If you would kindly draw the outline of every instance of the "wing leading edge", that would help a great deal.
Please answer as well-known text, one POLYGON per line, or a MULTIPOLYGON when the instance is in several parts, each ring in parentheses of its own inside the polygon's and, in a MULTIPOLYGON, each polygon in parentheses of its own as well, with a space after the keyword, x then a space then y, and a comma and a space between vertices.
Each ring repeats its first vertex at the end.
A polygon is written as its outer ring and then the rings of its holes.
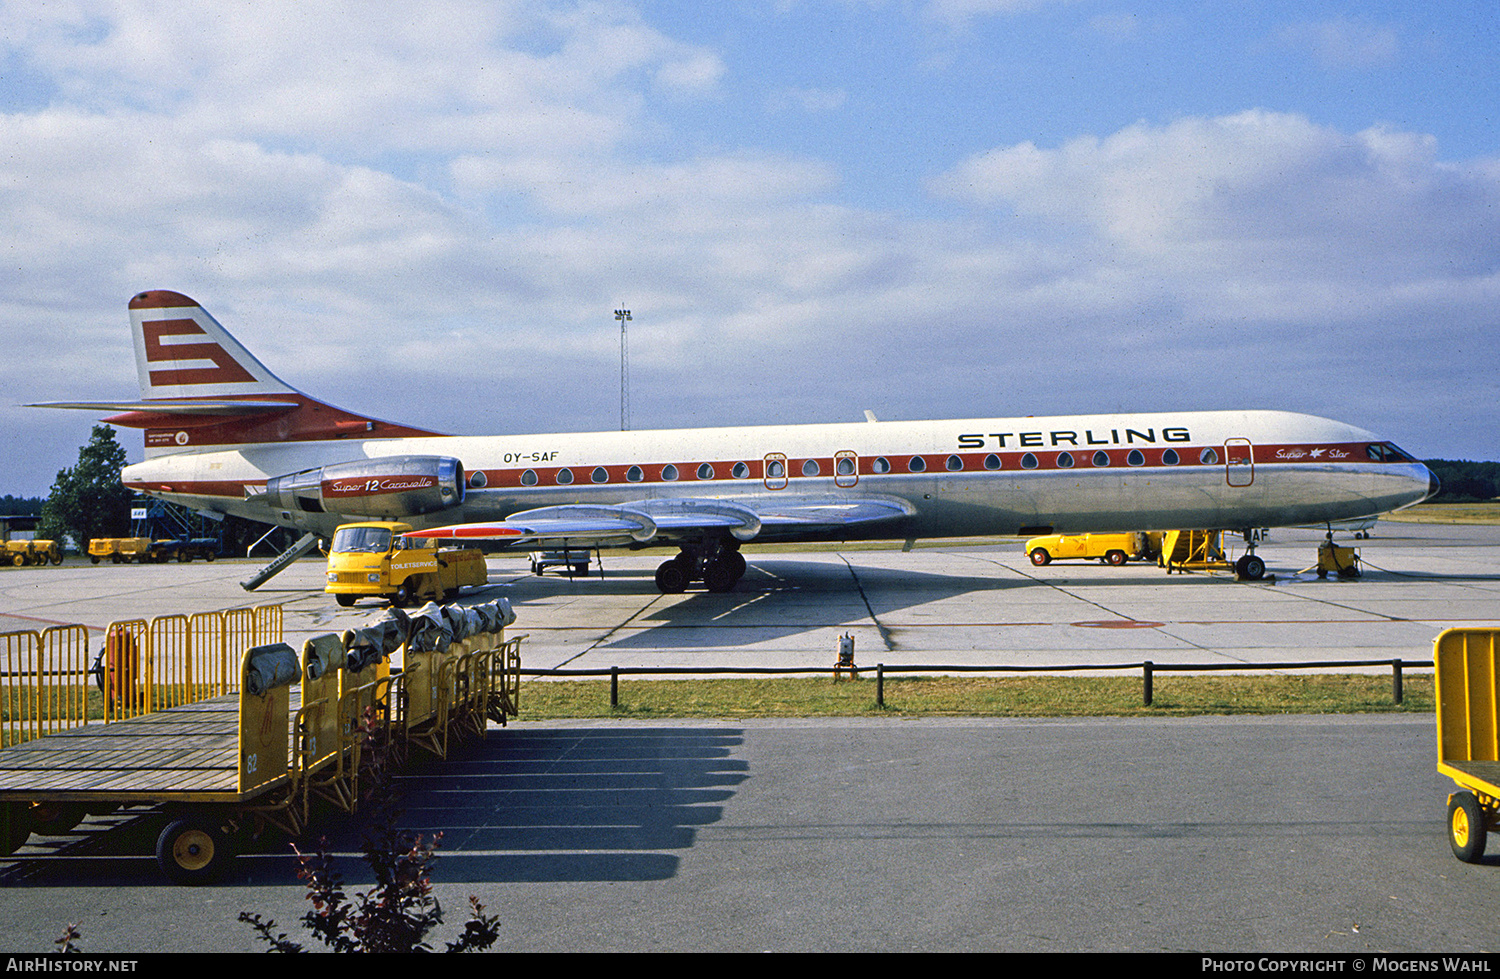
POLYGON ((901 519, 916 512, 904 499, 877 497, 797 497, 773 499, 724 500, 685 498, 644 500, 615 505, 562 505, 519 512, 502 521, 468 523, 411 531, 408 536, 424 538, 483 540, 530 546, 552 542, 599 547, 666 545, 714 534, 727 534, 742 542, 755 539, 767 530, 830 531, 901 519))

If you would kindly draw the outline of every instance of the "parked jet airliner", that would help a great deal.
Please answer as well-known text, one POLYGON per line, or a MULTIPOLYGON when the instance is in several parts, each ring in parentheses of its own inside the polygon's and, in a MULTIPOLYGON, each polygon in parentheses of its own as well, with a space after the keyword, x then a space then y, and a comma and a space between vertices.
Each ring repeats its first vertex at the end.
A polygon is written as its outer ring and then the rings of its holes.
MULTIPOLYGON (((1178 412, 499 436, 449 436, 373 419, 319 403, 276 378, 195 301, 173 291, 148 291, 129 302, 141 394, 140 401, 47 405, 118 412, 105 421, 145 430, 145 459, 121 474, 130 488, 194 508, 330 536, 340 523, 374 518, 406 520, 424 537, 486 539, 522 548, 675 547, 679 553, 655 572, 662 592, 679 592, 697 580, 714 592, 731 589, 744 571, 741 542, 889 539, 1201 528, 1241 531, 1367 518, 1419 502, 1437 491, 1428 468, 1395 445, 1359 428, 1314 416, 1277 411, 1178 412)), ((1260 578, 1265 566, 1250 550, 1238 565, 1243 577, 1260 578)))

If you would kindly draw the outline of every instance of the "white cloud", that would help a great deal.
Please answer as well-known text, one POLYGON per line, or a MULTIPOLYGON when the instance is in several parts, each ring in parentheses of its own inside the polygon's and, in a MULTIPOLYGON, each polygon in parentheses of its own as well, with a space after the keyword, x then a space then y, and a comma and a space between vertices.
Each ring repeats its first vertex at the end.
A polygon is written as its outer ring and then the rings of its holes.
MULTIPOLYGON (((865 406, 891 418, 1062 410, 1263 405, 1265 374, 1279 378, 1273 405, 1326 411, 1322 372, 1353 349, 1388 351, 1422 340, 1368 405, 1419 403, 1419 390, 1468 337, 1459 372, 1491 378, 1496 297, 1500 162, 1442 163, 1429 136, 1385 127, 1351 133, 1265 110, 1130 126, 1046 148, 1020 141, 958 162, 931 185, 944 198, 943 219, 867 209, 845 199, 848 163, 803 157, 776 145, 737 144, 730 132, 674 130, 683 99, 718 99, 727 65, 715 50, 675 40, 620 3, 393 3, 348 15, 327 4, 81 3, 0 9, 0 38, 48 90, 0 117, 0 341, 28 356, 0 364, 11 402, 131 396, 125 301, 142 288, 173 288, 198 298, 279 375, 336 404, 441 430, 508 431, 610 428, 617 406, 613 384, 572 384, 560 399, 558 380, 616 376, 617 302, 632 307, 633 412, 639 426, 857 418, 865 406), (405 375, 445 378, 465 395, 465 410, 379 379, 405 375), (1148 378, 1169 358, 1203 386, 1154 385, 1148 378), (1123 359, 1139 371, 1119 394, 1098 388, 1123 359), (1312 352, 1296 342, 1317 331, 1322 341, 1312 352)), ((88 432, 0 405, 0 441, 46 435, 25 458, 44 475, 3 491, 41 491, 88 432)), ((785 105, 814 113, 842 107, 842 88, 784 90, 785 105)), ((1006 12, 1015 5, 973 2, 934 7, 957 17, 1006 12)))
POLYGON ((1311 54, 1322 67, 1330 69, 1355 70, 1389 67, 1397 63, 1401 52, 1399 37, 1393 28, 1350 18, 1340 17, 1316 21, 1306 21, 1284 26, 1276 32, 1277 40, 1286 47, 1311 54))

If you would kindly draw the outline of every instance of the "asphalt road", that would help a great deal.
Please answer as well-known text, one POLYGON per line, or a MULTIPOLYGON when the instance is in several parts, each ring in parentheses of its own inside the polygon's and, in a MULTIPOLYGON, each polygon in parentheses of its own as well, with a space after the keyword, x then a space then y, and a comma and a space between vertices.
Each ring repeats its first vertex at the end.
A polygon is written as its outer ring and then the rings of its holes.
MULTIPOLYGON (((1492 951, 1500 944, 1494 902, 1500 859, 1464 865, 1449 853, 1443 822, 1444 783, 1434 772, 1431 718, 1371 716, 1133 720, 854 721, 707 723, 516 723, 454 759, 401 779, 407 827, 444 834, 434 879, 449 920, 438 937, 453 937, 472 893, 502 919, 500 949, 527 951, 1182 951, 1335 952, 1492 951)), ((205 889, 164 884, 148 854, 154 819, 123 828, 33 847, 4 874, 0 950, 43 951, 72 922, 90 951, 248 951, 259 947, 238 912, 261 912, 298 938, 305 905, 284 840, 238 860, 230 882, 205 889)), ((357 859, 358 833, 346 826, 330 842, 355 890, 369 877, 357 859)))
MULTIPOLYGON (((961 951, 1490 951, 1500 944, 1494 901, 1500 857, 1470 867, 1449 854, 1431 717, 619 723, 529 723, 523 718, 469 751, 401 779, 408 827, 444 834, 435 879, 454 934, 472 892, 502 918, 500 948, 530 951, 961 951)), ((1030 662, 1209 659, 1251 667, 1271 660, 1430 656, 1432 637, 1445 625, 1500 625, 1500 534, 1493 529, 1381 524, 1363 550, 1368 575, 1359 582, 1319 581, 1298 571, 1311 563, 1317 534, 1278 531, 1261 551, 1277 581, 1250 585, 1208 575, 1166 576, 1153 568, 1028 564, 1018 542, 915 551, 833 551, 751 554, 751 571, 733 594, 661 596, 650 585, 657 556, 605 556, 605 578, 529 577, 523 561, 491 560, 491 586, 474 597, 509 596, 519 612, 527 666, 830 663, 839 633, 855 633, 861 662, 1030 662)), ((267 914, 296 936, 304 902, 285 840, 263 840, 219 887, 179 888, 163 883, 151 857, 157 819, 91 819, 78 835, 33 841, 1 869, 0 951, 46 952, 66 925, 77 922, 86 951, 247 951, 259 948, 239 911, 267 914)), ((284 601, 289 638, 349 626, 375 614, 373 606, 342 611, 317 590, 322 566, 305 560, 252 597, 237 588, 252 566, 225 563, 0 570, 0 630, 67 621, 102 629, 110 620, 284 601)), ((354 889, 364 881, 355 826, 324 823, 354 889)))

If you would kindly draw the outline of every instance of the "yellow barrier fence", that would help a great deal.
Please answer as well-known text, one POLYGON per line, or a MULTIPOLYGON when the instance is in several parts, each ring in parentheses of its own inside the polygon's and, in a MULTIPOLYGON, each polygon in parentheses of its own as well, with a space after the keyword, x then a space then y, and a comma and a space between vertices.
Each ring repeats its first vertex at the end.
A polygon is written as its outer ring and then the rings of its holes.
POLYGON ((0 748, 95 721, 113 722, 178 705, 202 701, 238 689, 236 652, 247 647, 280 641, 283 619, 281 606, 263 606, 258 608, 120 621, 107 626, 102 646, 90 657, 88 627, 67 624, 46 629, 0 633, 0 748))

